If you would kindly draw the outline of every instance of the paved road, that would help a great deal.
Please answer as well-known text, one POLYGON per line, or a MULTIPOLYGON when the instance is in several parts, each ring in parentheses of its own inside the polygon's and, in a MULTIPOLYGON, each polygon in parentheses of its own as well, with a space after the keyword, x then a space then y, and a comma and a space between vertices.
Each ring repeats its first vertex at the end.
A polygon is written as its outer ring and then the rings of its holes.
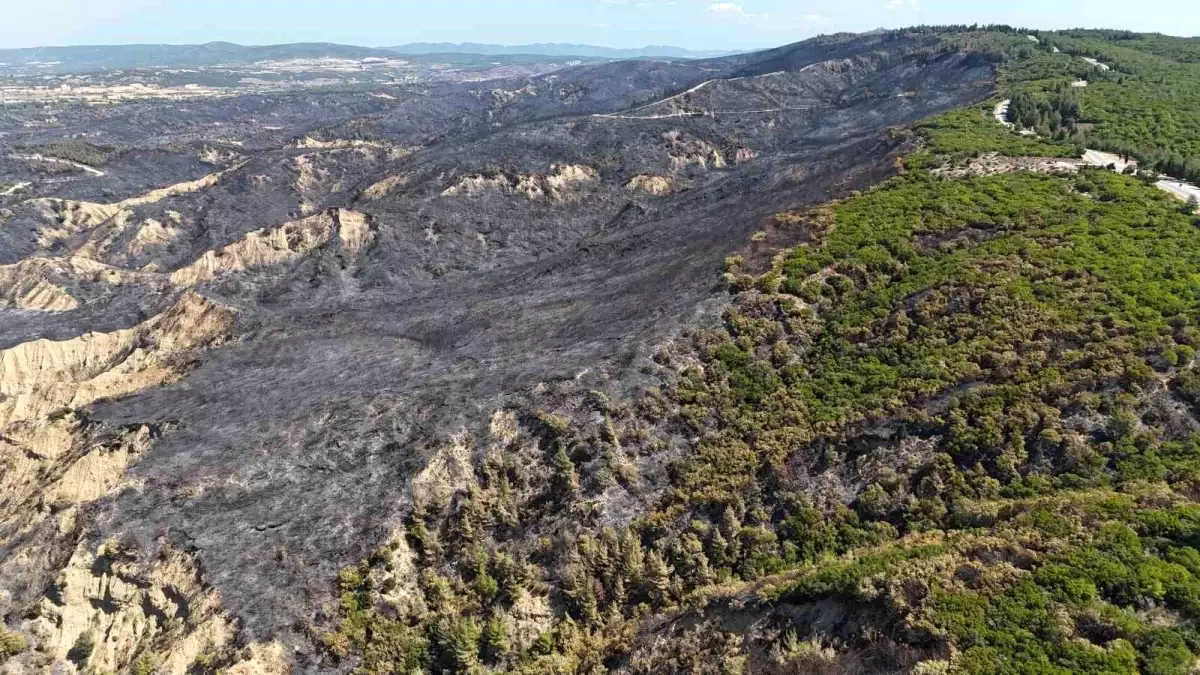
POLYGON ((1008 113, 1011 103, 1011 99, 1006 99, 999 102, 996 106, 993 113, 996 120, 1003 125, 1010 128, 1015 126, 1007 120, 1008 113))
POLYGON ((1089 149, 1085 151, 1082 159, 1085 164, 1090 166, 1103 167, 1115 166, 1115 171, 1122 172, 1131 164, 1136 166, 1137 162, 1133 160, 1126 162, 1120 155, 1096 150, 1089 149))
MULTIPOLYGON (((1137 165, 1136 159, 1126 162, 1120 155, 1087 148, 1079 163, 1087 166, 1102 167, 1112 166, 1117 172, 1124 172, 1129 165, 1137 165)), ((1185 201, 1194 196, 1200 201, 1200 187, 1164 176, 1160 176, 1160 180, 1155 183, 1157 187, 1180 199, 1185 201)), ((1000 123, 1011 129, 1015 126, 1007 121, 1007 115, 1011 100, 1006 99, 998 103, 994 110, 994 118, 1000 123)), ((1098 64, 1106 69, 1108 67, 1098 64)))
POLYGON ((1182 200, 1187 200, 1193 197, 1200 201, 1200 187, 1179 181, 1174 179, 1165 178, 1156 183, 1157 187, 1170 193, 1182 200))

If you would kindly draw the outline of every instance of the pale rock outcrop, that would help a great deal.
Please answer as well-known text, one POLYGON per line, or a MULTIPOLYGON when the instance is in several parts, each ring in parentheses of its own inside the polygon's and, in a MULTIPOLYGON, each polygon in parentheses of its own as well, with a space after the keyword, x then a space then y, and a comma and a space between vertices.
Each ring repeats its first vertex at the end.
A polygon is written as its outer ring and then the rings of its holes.
POLYGON ((0 541, 13 546, 0 564, 0 577, 13 584, 0 593, 0 612, 11 612, 11 590, 22 586, 40 588, 57 573, 56 593, 45 595, 36 618, 26 621, 21 630, 36 646, 10 663, 15 672, 42 672, 45 668, 74 669, 65 659, 82 634, 91 635, 95 645, 85 664, 93 671, 125 672, 136 658, 152 656, 158 672, 185 673, 201 654, 229 649, 237 629, 220 610, 218 597, 202 582, 193 559, 174 551, 140 563, 110 542, 99 549, 80 543, 65 567, 55 551, 74 544, 84 505, 123 489, 140 489, 126 472, 169 428, 165 425, 134 425, 92 439, 91 424, 78 410, 101 399, 126 396, 179 379, 206 349, 215 347, 232 337, 235 312, 189 290, 169 309, 134 327, 59 341, 37 340, 0 351, 0 541))
POLYGON ((491 176, 476 174, 463 177, 458 182, 442 191, 442 196, 450 197, 465 196, 476 196, 491 191, 511 192, 512 188, 508 176, 501 174, 491 176))
POLYGON ((436 448, 423 469, 412 478, 410 489, 415 506, 447 505, 456 493, 464 492, 477 485, 472 458, 472 450, 469 436, 464 430, 452 437, 450 444, 436 448))
POLYGON ((84 285, 98 285, 114 287, 130 283, 142 283, 161 284, 153 275, 110 266, 85 257, 72 256, 64 258, 32 257, 13 264, 0 266, 0 308, 10 308, 28 311, 61 312, 75 310, 81 303, 73 291, 84 285))
POLYGON ((734 154, 734 164, 743 164, 752 161, 757 158, 757 153, 749 148, 745 147, 739 147, 734 154))
POLYGON ((292 161, 297 174, 295 185, 296 189, 303 193, 307 192, 330 191, 341 189, 341 181, 331 181, 329 171, 317 164, 314 154, 297 155, 292 161))
POLYGON ((517 179, 516 185, 513 190, 515 193, 534 201, 545 199, 547 196, 547 188, 541 177, 535 174, 522 174, 517 179))
POLYGON ((61 409, 77 409, 101 399, 123 396, 172 381, 178 377, 177 357, 193 349, 219 344, 231 334, 234 312, 193 292, 187 292, 173 307, 135 327, 106 333, 93 332, 65 341, 35 340, 0 352, 0 430, 12 423, 44 418, 61 409))
POLYGON ((157 203, 169 197, 189 193, 193 193, 214 185, 226 175, 243 167, 246 162, 242 161, 223 171, 207 175, 195 180, 179 183, 150 191, 140 196, 121 201, 114 206, 125 209, 143 205, 157 203))
POLYGON ((135 207, 157 203, 173 196, 200 191, 215 184, 227 174, 245 166, 243 161, 223 171, 207 175, 201 178, 156 189, 141 195, 110 204, 104 204, 55 198, 39 198, 27 202, 47 225, 39 230, 37 240, 39 247, 45 251, 84 232, 91 233, 73 254, 77 256, 97 258, 106 252, 113 241, 128 227, 133 217, 132 211, 135 207))
MULTIPOLYGON (((291 672, 291 657, 279 643, 253 644, 238 653, 238 622, 223 611, 218 593, 204 579, 193 555, 168 547, 152 557, 141 554, 115 538, 98 545, 84 541, 76 545, 69 559, 50 568, 52 542, 67 543, 78 537, 74 524, 80 505, 118 489, 138 488, 122 475, 126 463, 150 448, 156 433, 146 426, 125 430, 119 437, 68 457, 73 463, 58 480, 45 485, 46 491, 55 495, 57 515, 53 517, 48 509, 26 509, 16 515, 28 520, 16 523, 23 544, 0 563, 0 574, 9 579, 32 573, 50 575, 40 583, 52 582, 55 590, 38 600, 38 608, 18 629, 34 646, 5 665, 11 673, 76 672, 76 666, 69 659, 78 660, 87 672, 128 672, 134 663, 150 664, 156 673, 183 675, 200 663, 220 659, 232 665, 227 672, 279 675, 291 672), (86 656, 70 653, 85 635, 94 645, 86 656), (51 516, 58 522, 55 530, 41 529, 35 538, 26 535, 51 516)), ((8 522, 0 522, 0 538, 13 534, 11 513, 8 522)), ((0 609, 11 610, 8 599, 0 590, 0 609)))
POLYGON ((336 213, 339 239, 343 250, 353 258, 356 258, 373 244, 375 239, 375 234, 371 227, 370 221, 367 215, 363 213, 344 209, 339 209, 336 213))
MULTIPOLYGON (((126 486, 134 486, 124 478, 127 469, 154 444, 162 428, 145 425, 123 429, 116 437, 93 442, 79 439, 86 435, 84 420, 75 414, 33 425, 19 425, 6 431, 6 439, 0 442, 0 464, 4 469, 0 482, 4 497, 0 502, 0 541, 9 543, 8 555, 0 563, 0 577, 10 584, 42 587, 62 562, 56 559, 55 550, 74 540, 81 507, 126 486)), ((0 614, 9 611, 6 600, 0 596, 0 614)))
POLYGON ((537 87, 532 84, 529 84, 517 90, 506 90, 498 88, 492 90, 491 94, 494 103, 498 106, 506 105, 523 96, 535 96, 539 93, 537 87))
POLYGON ((526 650, 533 646, 537 640, 542 634, 551 629, 554 619, 554 613, 546 596, 522 593, 509 611, 509 617, 512 643, 517 650, 526 650))
POLYGON ((223 613, 217 592, 203 583, 197 563, 190 555, 169 548, 147 565, 113 540, 94 549, 82 543, 56 581, 60 593, 43 599, 39 618, 27 622, 26 628, 38 641, 38 650, 49 655, 57 666, 66 666, 69 653, 82 636, 89 635, 94 645, 83 664, 93 672, 124 672, 141 657, 155 665, 155 672, 183 675, 202 655, 218 653, 232 646, 237 625, 223 613))
MULTIPOLYGON (((92 227, 89 238, 76 249, 76 255, 62 258, 33 257, 14 264, 0 266, 0 307, 29 311, 62 312, 76 310, 84 299, 76 294, 81 287, 100 284, 114 287, 129 283, 145 284, 155 287, 189 287, 216 279, 227 274, 293 262, 337 237, 343 250, 355 259, 374 243, 375 234, 368 216, 361 212, 339 209, 249 233, 242 239, 217 250, 207 252, 191 263, 169 274, 159 274, 154 264, 135 272, 99 262, 126 226, 130 211, 120 211, 106 221, 96 223, 107 211, 97 212, 86 205, 77 204, 66 212, 76 214, 79 218, 56 232, 53 237, 67 238, 75 225, 88 224, 92 227)), ((169 213, 166 222, 147 218, 129 242, 126 251, 135 254, 166 245, 179 236, 180 230, 174 225, 178 218, 169 213)), ((83 337, 90 344, 98 344, 106 338, 83 337)))
POLYGON ((408 174, 400 173, 388 177, 373 184, 366 188, 362 192, 362 196, 369 199, 379 199, 384 197, 398 189, 407 185, 410 178, 408 174))
POLYGON ((349 151, 355 151, 365 158, 375 161, 395 161, 406 158, 417 151, 419 147, 398 145, 386 142, 355 139, 341 139, 330 141, 323 141, 307 136, 291 144, 293 148, 314 151, 304 156, 311 157, 319 153, 339 153, 349 151))
POLYGON ((306 136, 292 143, 293 148, 316 150, 339 150, 359 148, 373 148, 390 149, 398 146, 382 142, 354 139, 340 139, 329 141, 324 141, 306 136))
POLYGON ((499 450, 503 450, 506 446, 517 440, 520 432, 516 412, 511 410, 495 410, 489 422, 489 433, 493 441, 494 446, 499 450))
POLYGON ((557 199, 564 199, 572 189, 581 185, 598 181, 600 176, 595 169, 584 165, 555 165, 549 174, 543 176, 543 180, 551 197, 557 199))
POLYGON ((301 220, 289 222, 277 227, 250 232, 240 240, 215 251, 209 251, 193 263, 170 274, 170 281, 179 286, 190 286, 215 279, 223 274, 289 262, 326 243, 332 235, 335 227, 333 216, 329 213, 321 213, 301 220))
POLYGON ((0 307, 8 307, 25 310, 55 312, 69 311, 78 307, 78 302, 68 291, 48 281, 29 268, 25 261, 12 265, 0 266, 0 307))
POLYGON ((421 615, 426 609, 419 583, 420 574, 415 553, 408 544, 406 537, 401 534, 396 534, 391 539, 391 543, 386 550, 390 550, 387 565, 373 568, 371 572, 372 587, 380 590, 380 600, 391 608, 400 616, 421 615))
MULTIPOLYGON (((0 500, 0 540, 7 538, 11 533, 41 521, 43 515, 25 510, 33 503, 39 501, 48 506, 56 504, 60 495, 66 499, 91 491, 77 481, 78 476, 72 476, 67 486, 62 488, 62 478, 77 458, 70 455, 83 422, 77 415, 70 414, 51 420, 46 420, 36 424, 14 424, 5 428, 0 443, 0 490, 4 496, 0 500)), ((96 483, 107 482, 103 478, 96 483)))
POLYGON ((723 153, 716 147, 704 140, 692 137, 678 130, 663 133, 672 171, 680 171, 693 165, 705 169, 712 168, 719 169, 727 166, 727 162, 723 153))
POLYGON ((243 156, 238 153, 229 150, 225 150, 210 146, 203 148, 199 155, 199 159, 204 163, 221 166, 233 164, 244 160, 243 156))
POLYGON ((646 174, 641 174, 633 177, 625 184, 626 189, 633 191, 639 191, 652 196, 664 196, 676 192, 679 184, 674 177, 670 176, 646 174))
POLYGON ((336 233, 346 251, 356 256, 372 244, 375 239, 366 214, 338 208, 275 227, 250 232, 240 240, 215 251, 208 251, 196 261, 172 273, 169 280, 177 286, 186 287, 213 280, 226 274, 255 269, 291 262, 328 243, 336 233))
POLYGON ((164 222, 154 219, 147 219, 138 230, 130 242, 128 251, 133 254, 142 254, 152 250, 164 247, 180 236, 180 230, 176 227, 176 223, 170 221, 164 222))
POLYGON ((150 427, 142 426, 128 433, 129 437, 111 447, 85 454, 67 468, 50 491, 45 494, 45 499, 52 504, 77 504, 101 498, 120 482, 134 458, 148 450, 152 444, 152 433, 150 427))
POLYGON ((97 260, 103 260, 134 222, 134 210, 122 209, 111 218, 101 223, 81 232, 81 238, 77 238, 72 247, 72 256, 97 260))
POLYGON ((40 228, 37 235, 37 244, 43 250, 51 249, 60 242, 65 242, 75 235, 95 228, 120 214, 122 210, 119 206, 53 198, 35 199, 30 202, 40 219, 51 224, 40 228))
POLYGON ((476 174, 463 177, 458 182, 442 191, 442 195, 447 197, 464 196, 476 196, 489 192, 513 193, 534 201, 546 200, 559 203, 577 199, 583 186, 600 181, 599 173, 593 168, 585 165, 565 165, 552 165, 549 172, 543 174, 529 173, 512 176, 501 173, 488 175, 476 174))

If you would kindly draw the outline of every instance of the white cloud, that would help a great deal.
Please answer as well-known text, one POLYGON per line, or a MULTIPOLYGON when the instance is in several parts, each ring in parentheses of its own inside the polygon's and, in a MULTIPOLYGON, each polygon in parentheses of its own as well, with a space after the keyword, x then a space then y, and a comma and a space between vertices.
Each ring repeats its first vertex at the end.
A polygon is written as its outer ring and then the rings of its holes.
POLYGON ((906 9, 911 10, 919 9, 918 0, 887 0, 884 6, 886 10, 891 11, 902 10, 906 9))
POLYGON ((766 21, 770 16, 766 13, 755 13, 747 11, 742 5, 732 2, 717 2, 709 5, 709 12, 734 18, 743 23, 761 24, 766 21))
POLYGON ((724 13, 742 15, 746 14, 744 7, 738 4, 731 2, 719 2, 710 4, 709 9, 710 12, 719 13, 724 13))
POLYGON ((672 6, 676 4, 674 0, 660 1, 662 0, 603 0, 603 5, 624 7, 628 8, 645 9, 662 6, 672 6))
POLYGON ((750 30, 757 34, 760 41, 770 40, 774 42, 798 40, 812 35, 819 31, 825 31, 835 26, 835 21, 827 15, 796 6, 785 6, 774 12, 756 11, 755 2, 742 3, 729 0, 721 0, 707 5, 707 10, 713 21, 750 30))

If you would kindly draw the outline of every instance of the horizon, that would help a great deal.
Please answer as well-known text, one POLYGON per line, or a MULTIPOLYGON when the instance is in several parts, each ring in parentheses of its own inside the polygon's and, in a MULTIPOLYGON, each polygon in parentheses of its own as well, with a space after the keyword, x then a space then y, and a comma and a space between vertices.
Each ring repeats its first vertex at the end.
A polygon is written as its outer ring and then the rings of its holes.
POLYGON ((49 0, 13 7, 0 29, 0 49, 146 44, 189 45, 225 42, 252 47, 296 43, 327 43, 381 48, 416 43, 469 43, 508 46, 539 44, 574 44, 626 50, 660 46, 697 51, 752 51, 796 42, 822 34, 855 33, 920 25, 1001 24, 1042 31, 1087 27, 1152 32, 1178 37, 1200 36, 1200 7, 1183 0, 1159 0, 1131 5, 1121 0, 1070 0, 1050 6, 1033 0, 1013 0, 998 7, 965 7, 951 0, 851 0, 832 6, 810 0, 578 0, 528 0, 517 10, 481 0, 459 0, 434 7, 409 0, 349 0, 333 7, 315 0, 210 1, 201 5, 190 0, 110 0, 100 4, 84 0, 49 0))
MULTIPOLYGON (((324 40, 288 40, 277 42, 252 43, 221 39, 214 39, 201 42, 132 42, 40 44, 22 47, 12 47, 0 46, 0 51, 9 50, 30 50, 35 49, 142 46, 169 46, 173 47, 200 46, 223 44, 249 48, 307 44, 323 44, 371 49, 385 49, 417 45, 449 45, 460 46, 473 45, 508 48, 531 46, 556 46, 560 47, 575 46, 627 51, 632 51, 659 48, 699 52, 716 51, 744 51, 742 50, 708 49, 696 49, 673 44, 659 43, 650 43, 632 46, 616 46, 600 43, 587 43, 563 41, 546 41, 515 43, 467 40, 422 40, 381 44, 365 44, 324 40)), ((768 49, 779 45, 771 45, 762 47, 753 47, 746 50, 768 49)), ((859 31, 863 33, 871 31, 859 31)))
MULTIPOLYGON (((654 49, 669 49, 700 53, 705 52, 751 52, 771 49, 792 43, 768 44, 738 49, 709 49, 665 43, 652 43, 630 46, 615 46, 611 44, 562 41, 546 41, 515 43, 467 40, 423 40, 382 44, 365 44, 324 40, 310 40, 252 43, 221 39, 213 39, 202 42, 132 42, 40 44, 22 47, 12 47, 0 46, 0 51, 69 48, 102 48, 144 46, 164 46, 173 47, 202 46, 222 44, 250 48, 309 44, 313 45, 322 44, 384 50, 415 45, 481 46, 509 48, 542 46, 547 47, 583 47, 622 51, 634 51, 654 49)), ((1020 32, 1043 32, 1125 30, 1107 26, 1077 26, 1049 29, 1016 25, 1008 26, 1020 32)), ((864 34, 879 30, 892 30, 921 27, 935 28, 950 26, 952 24, 912 24, 912 25, 854 31, 833 31, 826 33, 819 33, 792 41, 798 42, 825 35, 844 34, 864 34)), ((1193 35, 1175 34, 1158 31, 1132 31, 1144 34, 1154 34, 1183 39, 1200 39, 1200 34, 1193 35)), ((1009 25, 1005 24, 979 24, 984 25, 1009 25)))

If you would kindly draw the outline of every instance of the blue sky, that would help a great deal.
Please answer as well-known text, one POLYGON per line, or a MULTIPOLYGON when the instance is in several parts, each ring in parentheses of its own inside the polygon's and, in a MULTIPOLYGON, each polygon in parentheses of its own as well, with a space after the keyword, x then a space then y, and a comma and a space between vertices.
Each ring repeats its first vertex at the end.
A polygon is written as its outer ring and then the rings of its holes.
POLYGON ((858 31, 923 23, 1002 23, 1041 28, 1116 27, 1181 35, 1200 35, 1200 0, 552 0, 251 0, 2 0, 6 6, 0 26, 0 48, 71 44, 108 44, 138 42, 195 43, 221 39, 254 45, 298 41, 327 41, 377 46, 419 41, 465 41, 516 44, 534 42, 575 42, 620 47, 667 44, 698 49, 740 49, 778 45, 827 32, 858 31))

